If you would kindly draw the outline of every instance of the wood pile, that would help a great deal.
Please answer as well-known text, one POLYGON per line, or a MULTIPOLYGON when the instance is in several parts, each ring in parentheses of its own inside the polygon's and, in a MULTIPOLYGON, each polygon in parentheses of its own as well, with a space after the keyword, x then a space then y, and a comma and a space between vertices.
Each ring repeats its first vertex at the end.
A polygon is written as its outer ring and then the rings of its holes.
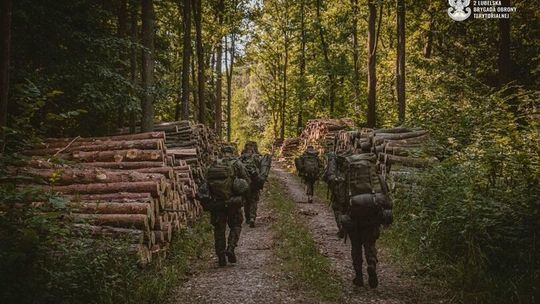
POLYGON ((375 129, 364 129, 353 131, 340 131, 335 138, 335 153, 366 153, 371 152, 376 154, 378 160, 377 164, 378 170, 385 180, 390 177, 393 183, 405 178, 415 172, 434 163, 436 160, 425 151, 429 141, 429 133, 421 129, 413 129, 398 127, 399 128, 375 129))
POLYGON ((354 122, 350 119, 344 118, 342 119, 313 119, 308 121, 301 135, 304 144, 303 149, 310 145, 314 146, 318 150, 321 155, 334 150, 335 138, 340 131, 350 129, 354 127, 354 122))
POLYGON ((288 138, 284 140, 281 146, 280 150, 279 155, 284 158, 293 157, 297 155, 299 151, 299 149, 301 145, 301 139, 297 137, 295 138, 288 138))
POLYGON ((191 166, 183 158, 183 153, 171 155, 165 145, 165 132, 150 132, 137 134, 89 138, 52 138, 22 153, 34 157, 23 166, 8 168, 11 176, 16 177, 24 176, 29 178, 22 187, 37 186, 49 191, 61 194, 69 198, 68 206, 78 227, 90 231, 92 235, 106 235, 116 237, 128 237, 135 242, 134 247, 141 258, 142 263, 150 262, 153 255, 165 253, 174 232, 198 219, 202 213, 202 207, 195 197, 197 186, 191 166), (46 159, 52 155, 64 159, 78 161, 72 164, 55 164, 46 159))
MULTIPOLYGON (((178 166, 184 163, 190 165, 194 177, 197 183, 201 182, 203 178, 204 172, 209 165, 215 160, 219 153, 220 143, 219 139, 211 129, 204 125, 200 124, 194 124, 186 120, 173 122, 155 124, 154 129, 165 132, 164 144, 166 148, 166 155, 164 155, 173 166, 178 166)), ((117 131, 119 132, 128 132, 129 129, 124 128, 117 131)))

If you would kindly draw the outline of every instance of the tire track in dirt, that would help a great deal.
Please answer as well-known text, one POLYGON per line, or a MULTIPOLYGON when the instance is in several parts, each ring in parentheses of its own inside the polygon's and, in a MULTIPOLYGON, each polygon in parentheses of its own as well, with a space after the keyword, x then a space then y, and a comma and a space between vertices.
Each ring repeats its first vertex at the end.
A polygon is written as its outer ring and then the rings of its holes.
MULTIPOLYGON (((303 186, 300 179, 276 165, 272 169, 272 175, 279 180, 291 199, 296 202, 298 213, 304 216, 312 232, 313 236, 322 254, 329 258, 335 271, 340 277, 343 287, 344 299, 345 303, 374 303, 389 304, 412 303, 449 303, 431 290, 421 286, 411 278, 401 273, 388 263, 384 248, 378 248, 378 256, 379 260, 378 267, 379 285, 378 289, 361 288, 355 287, 352 283, 354 273, 350 251, 350 242, 345 243, 337 237, 337 229, 332 210, 321 198, 314 196, 314 204, 307 204, 303 186)), ((367 278, 364 262, 364 280, 367 278)), ((384 229, 381 234, 384 238, 384 229)))

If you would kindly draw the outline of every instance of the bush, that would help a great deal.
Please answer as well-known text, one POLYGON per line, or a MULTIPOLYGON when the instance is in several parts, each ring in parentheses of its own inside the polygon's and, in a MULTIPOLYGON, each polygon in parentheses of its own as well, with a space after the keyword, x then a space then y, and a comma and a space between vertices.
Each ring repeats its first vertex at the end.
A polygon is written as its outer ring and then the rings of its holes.
POLYGON ((0 303, 155 303, 167 298, 189 269, 192 259, 201 257, 211 246, 211 229, 207 219, 203 220, 193 228, 185 229, 176 235, 169 249, 168 259, 161 261, 157 261, 142 270, 138 265, 136 255, 129 253, 130 242, 116 239, 104 238, 94 239, 78 230, 73 229, 68 216, 68 210, 63 209, 63 198, 34 191, 19 191, 13 186, 0 186, 0 196, 4 198, 0 205, 0 303), (54 203, 52 209, 30 208, 26 202, 48 200, 54 203))

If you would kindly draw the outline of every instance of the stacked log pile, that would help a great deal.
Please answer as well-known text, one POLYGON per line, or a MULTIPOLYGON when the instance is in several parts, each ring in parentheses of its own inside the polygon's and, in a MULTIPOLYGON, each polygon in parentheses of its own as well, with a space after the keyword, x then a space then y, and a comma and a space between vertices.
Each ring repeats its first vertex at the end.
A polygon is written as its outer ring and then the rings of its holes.
MULTIPOLYGON (((185 163, 190 165, 193 175, 198 183, 202 181, 205 169, 215 160, 219 153, 220 142, 218 138, 212 130, 203 124, 194 124, 186 120, 181 121, 155 124, 154 129, 162 131, 165 133, 164 145, 166 146, 166 155, 168 162, 176 166, 180 166, 185 163)), ((130 131, 124 128, 117 131, 121 133, 130 131)))
POLYGON ((335 153, 366 153, 371 152, 376 154, 378 160, 377 164, 378 170, 385 180, 390 177, 392 183, 398 183, 417 171, 421 168, 431 165, 437 160, 430 156, 426 151, 429 140, 429 134, 426 130, 403 128, 374 129, 364 129, 353 131, 340 131, 335 138, 335 153))
POLYGON ((351 119, 345 118, 343 119, 313 119, 308 121, 301 135, 304 144, 303 149, 310 145, 314 146, 322 154, 332 151, 334 151, 335 137, 341 131, 350 129, 354 127, 354 123, 351 119))
POLYGON ((374 131, 372 139, 372 151, 377 154, 379 169, 384 179, 390 176, 394 183, 402 177, 405 178, 419 169, 429 166, 437 160, 426 153, 426 149, 429 139, 429 135, 428 131, 418 129, 396 128, 390 129, 379 129, 374 131))
POLYGON ((281 146, 279 154, 281 157, 286 158, 293 157, 298 154, 299 149, 301 145, 301 138, 296 137, 294 138, 288 138, 284 140, 281 146))
POLYGON ((78 227, 89 230, 92 235, 127 236, 136 241, 134 245, 144 264, 150 262, 153 255, 165 253, 172 236, 173 232, 199 218, 202 213, 202 206, 194 199, 197 187, 190 165, 183 159, 171 158, 165 146, 165 132, 151 132, 138 134, 93 138, 79 138, 48 139, 42 144, 23 153, 34 157, 25 166, 8 168, 12 176, 26 176, 34 178, 33 183, 49 191, 57 192, 69 198, 69 206, 74 221, 78 223, 78 227), (72 164, 55 164, 44 158, 52 155, 79 162, 72 164))

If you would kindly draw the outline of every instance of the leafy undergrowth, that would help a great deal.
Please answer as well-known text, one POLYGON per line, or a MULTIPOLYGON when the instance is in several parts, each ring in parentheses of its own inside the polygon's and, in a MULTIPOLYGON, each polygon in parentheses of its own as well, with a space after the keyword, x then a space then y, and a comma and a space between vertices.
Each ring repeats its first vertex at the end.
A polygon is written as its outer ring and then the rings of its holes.
POLYGON ((268 190, 271 202, 271 206, 277 218, 273 228, 275 230, 277 242, 276 250, 277 255, 282 262, 281 266, 291 279, 291 282, 299 288, 315 298, 322 301, 337 301, 341 298, 340 285, 335 276, 332 276, 330 261, 319 252, 309 229, 296 212, 294 204, 282 191, 283 188, 279 186, 279 182, 275 178, 270 178, 268 185, 268 190))
POLYGON ((68 212, 62 208, 61 198, 52 196, 47 199, 58 202, 56 209, 47 210, 19 207, 40 193, 27 193, 3 186, 0 190, 3 199, 0 204, 0 303, 155 303, 165 301, 189 270, 195 260, 207 257, 211 247, 211 228, 206 218, 194 226, 177 233, 169 249, 167 259, 156 260, 150 265, 142 269, 137 266, 136 256, 128 252, 130 247, 128 242, 103 238, 98 239, 82 236, 83 232, 72 229, 67 218, 68 212))

